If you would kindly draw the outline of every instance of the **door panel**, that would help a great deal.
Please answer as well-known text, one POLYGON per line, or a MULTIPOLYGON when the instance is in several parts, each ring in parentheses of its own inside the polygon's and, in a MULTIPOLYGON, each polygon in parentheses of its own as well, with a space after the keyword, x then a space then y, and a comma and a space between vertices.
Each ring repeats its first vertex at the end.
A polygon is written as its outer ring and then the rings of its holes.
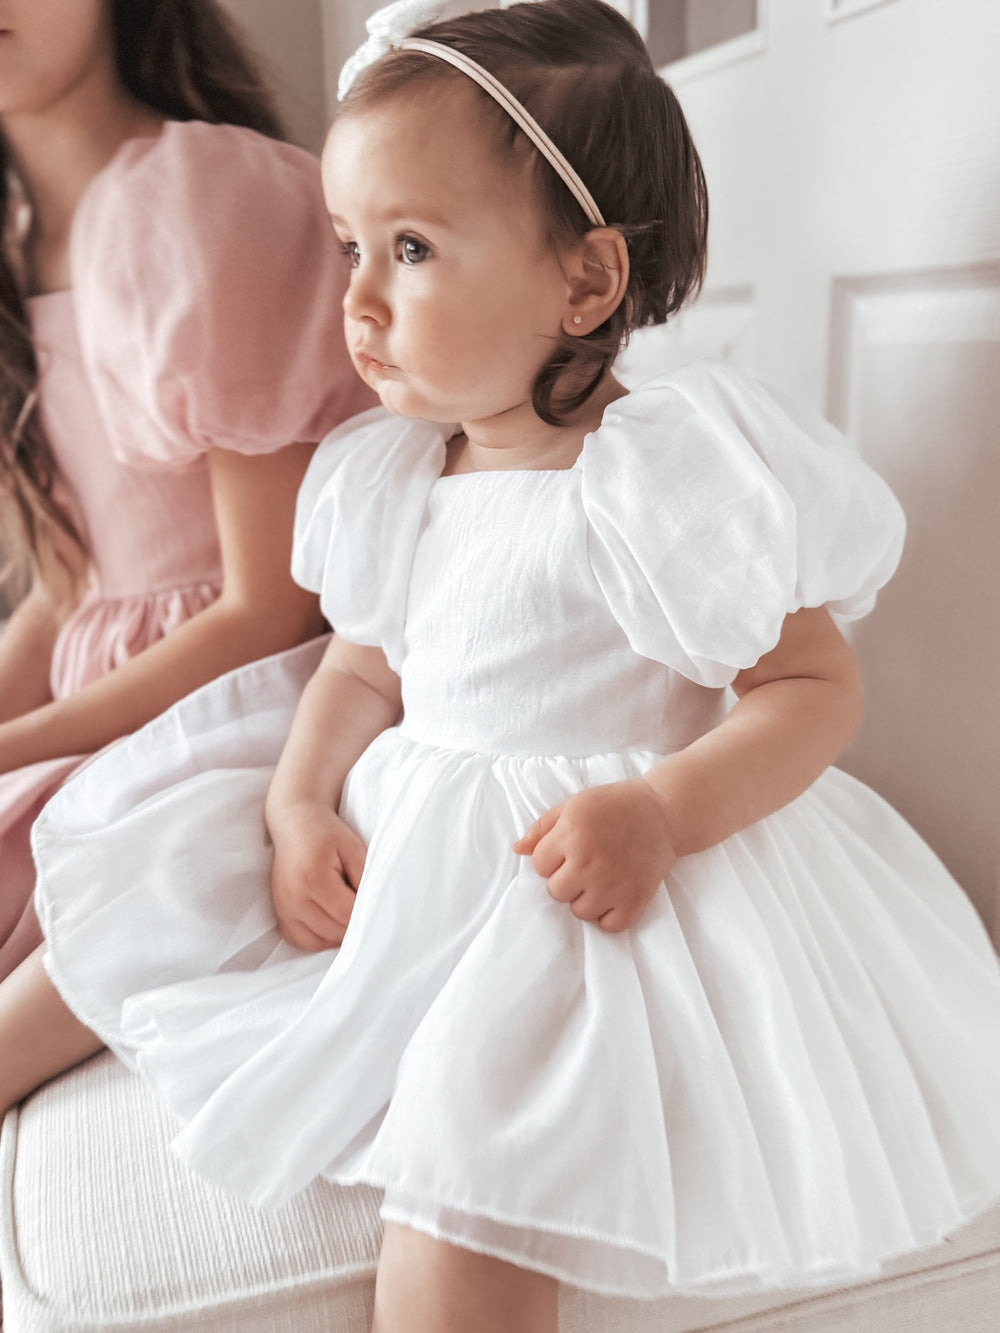
POLYGON ((997 744, 996 662, 1000 661, 1000 603, 997 590, 1000 469, 996 424, 1000 415, 1000 269, 994 268, 915 273, 891 280, 844 281, 836 291, 831 416, 847 426, 862 451, 894 487, 908 515, 908 538, 900 570, 881 598, 876 616, 856 627, 853 640, 865 663, 869 724, 852 749, 847 765, 885 793, 939 850, 989 919, 996 882, 996 830, 1000 809, 1000 748, 997 744))

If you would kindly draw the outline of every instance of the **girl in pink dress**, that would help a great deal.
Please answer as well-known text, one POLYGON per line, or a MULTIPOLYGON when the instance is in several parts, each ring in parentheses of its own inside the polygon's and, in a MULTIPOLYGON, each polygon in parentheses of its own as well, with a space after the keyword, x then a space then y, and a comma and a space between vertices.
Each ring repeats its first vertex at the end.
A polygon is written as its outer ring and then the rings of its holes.
POLYGON ((28 831, 43 803, 85 756, 144 723, 186 692, 240 663, 288 648, 320 630, 315 600, 294 587, 288 574, 293 497, 314 441, 367 399, 347 359, 337 314, 344 279, 323 206, 317 163, 305 152, 277 140, 278 127, 261 84, 213 1, 130 4, 101 0, 20 0, 4 5, 0 33, 0 166, 21 188, 3 199, 5 247, 0 266, 0 488, 6 500, 2 550, 26 553, 34 572, 31 586, 0 634, 0 977, 8 974, 41 940, 31 903, 34 881, 28 831))

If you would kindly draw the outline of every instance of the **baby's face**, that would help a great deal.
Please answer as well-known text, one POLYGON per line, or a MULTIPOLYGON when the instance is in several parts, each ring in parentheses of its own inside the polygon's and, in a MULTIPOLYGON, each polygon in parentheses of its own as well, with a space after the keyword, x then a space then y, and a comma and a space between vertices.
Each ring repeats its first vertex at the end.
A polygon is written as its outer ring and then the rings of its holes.
POLYGON ((569 298, 569 287, 532 185, 497 155, 481 119, 475 90, 441 84, 342 115, 331 131, 323 156, 324 190, 331 217, 352 272, 344 306, 347 343, 359 372, 393 412, 448 422, 476 423, 528 410, 534 378, 557 344, 569 298))

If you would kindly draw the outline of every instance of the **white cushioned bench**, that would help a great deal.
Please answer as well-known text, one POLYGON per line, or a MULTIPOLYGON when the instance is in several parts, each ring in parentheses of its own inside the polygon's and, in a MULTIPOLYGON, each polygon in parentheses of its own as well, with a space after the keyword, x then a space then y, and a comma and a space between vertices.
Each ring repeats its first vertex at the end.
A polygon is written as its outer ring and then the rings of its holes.
MULTIPOLYGON (((169 1153, 172 1119, 112 1056, 104 1054, 50 1084, 8 1115, 0 1142, 2 1177, 0 1264, 6 1333, 91 1333, 95 1330, 191 1330, 210 1333, 368 1333, 379 1232, 378 1194, 319 1184, 279 1211, 261 1214, 193 1177, 169 1153)), ((1000 1212, 998 1207, 948 1242, 915 1258, 896 1263, 878 1282, 822 1294, 711 1300, 680 1298, 651 1303, 610 1300, 564 1290, 560 1333, 690 1333, 705 1329, 761 1333, 993 1333, 1000 1328, 1000 1212)))

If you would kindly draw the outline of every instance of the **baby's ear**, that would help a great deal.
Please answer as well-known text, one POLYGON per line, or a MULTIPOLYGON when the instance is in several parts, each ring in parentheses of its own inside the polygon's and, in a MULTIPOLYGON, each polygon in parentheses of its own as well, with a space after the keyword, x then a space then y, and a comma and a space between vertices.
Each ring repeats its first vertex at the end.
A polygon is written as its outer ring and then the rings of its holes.
POLYGON ((562 263, 569 287, 569 299, 562 323, 564 331, 571 336, 583 336, 598 327, 613 313, 624 297, 629 277, 629 263, 626 242, 621 232, 611 226, 589 230, 563 253, 562 263))

